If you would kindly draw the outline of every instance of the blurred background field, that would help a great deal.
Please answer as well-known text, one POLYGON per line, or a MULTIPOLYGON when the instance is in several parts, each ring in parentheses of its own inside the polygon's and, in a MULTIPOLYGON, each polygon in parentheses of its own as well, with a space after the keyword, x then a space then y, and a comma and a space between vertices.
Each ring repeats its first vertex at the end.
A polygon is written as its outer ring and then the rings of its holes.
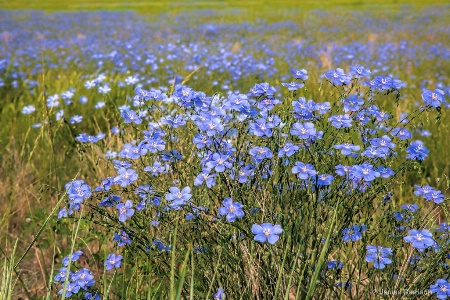
MULTIPOLYGON (((390 1, 386 0, 366 1, 160 1, 33 1, 0 0, 0 78, 3 83, 0 87, 0 216, 0 256, 11 252, 11 245, 18 238, 17 253, 23 253, 63 193, 63 185, 80 172, 87 181, 98 182, 98 170, 104 163, 100 160, 80 163, 92 149, 80 145, 73 139, 79 134, 104 132, 110 137, 109 130, 121 122, 117 106, 128 104, 134 93, 132 86, 124 85, 126 77, 136 75, 143 87, 169 87, 176 77, 184 78, 197 69, 186 84, 209 95, 235 90, 245 93, 256 83, 267 81, 279 87, 288 79, 289 67, 308 69, 312 83, 303 94, 307 99, 324 100, 332 94, 332 89, 319 85, 323 72, 339 67, 347 69, 355 62, 374 70, 374 74, 390 75, 407 83, 395 118, 400 119, 400 112, 413 110, 415 102, 421 101, 421 87, 433 88, 440 84, 444 88, 450 86, 450 26, 448 19, 450 8, 448 1, 390 1), (64 121, 54 121, 59 109, 46 109, 46 101, 50 96, 61 93, 74 89, 73 104, 66 107, 64 121), (106 94, 85 87, 85 82, 103 73, 112 91, 106 94), (38 112, 29 116, 21 113, 25 105, 34 105, 38 112), (83 115, 83 122, 70 125, 69 116, 83 115), (95 105, 103 101, 109 109, 96 109, 95 105), (82 105, 78 100, 85 95, 90 101, 82 105)), ((400 183, 394 201, 405 204, 412 196, 411 186, 419 182, 445 189, 450 171, 450 121, 447 110, 442 110, 440 124, 425 115, 415 133, 430 149, 432 159, 426 160, 419 174, 411 174, 400 183)), ((58 254, 70 243, 64 235, 67 230, 54 218, 21 262, 21 280, 16 285, 17 295, 42 295, 47 285, 54 246, 58 254)), ((383 105, 387 108, 394 107, 393 97, 383 105)))
POLYGON ((449 1, 439 0, 430 0, 426 1, 412 0, 376 0, 372 1, 360 0, 307 0, 303 1, 289 0, 246 0, 242 1, 232 0, 191 1, 193 0, 171 1, 154 1, 146 0, 124 1, 114 1, 100 0, 94 1, 88 0, 64 1, 46 0, 41 1, 35 0, 2 0, 0 3, 0 8, 7 9, 41 9, 50 11, 91 10, 134 10, 140 13, 147 13, 152 14, 164 12, 177 13, 187 10, 208 9, 224 9, 237 8, 248 10, 248 17, 252 17, 256 15, 261 16, 266 12, 283 11, 287 14, 289 10, 304 9, 334 9, 338 8, 351 9, 377 9, 381 10, 394 9, 399 6, 408 5, 422 7, 439 4, 447 4, 449 1))

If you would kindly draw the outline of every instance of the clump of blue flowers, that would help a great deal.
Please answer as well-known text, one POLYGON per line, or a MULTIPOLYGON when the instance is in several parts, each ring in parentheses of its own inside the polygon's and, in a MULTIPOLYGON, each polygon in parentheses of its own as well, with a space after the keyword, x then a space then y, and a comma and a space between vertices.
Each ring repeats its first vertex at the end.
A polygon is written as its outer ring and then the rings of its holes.
MULTIPOLYGON (((335 92, 329 96, 339 98, 329 102, 307 99, 303 90, 309 83, 306 69, 290 68, 291 82, 278 87, 266 82, 256 83, 246 94, 238 91, 210 96, 175 81, 167 94, 160 90, 137 87, 129 104, 121 106, 117 112, 121 123, 113 130, 120 140, 116 149, 104 149, 106 169, 104 178, 98 178, 94 190, 83 180, 77 179, 66 184, 68 201, 59 214, 60 218, 73 218, 83 204, 89 208, 88 220, 103 225, 110 236, 111 244, 133 255, 137 260, 130 265, 139 268, 139 261, 152 261, 149 275, 156 283, 174 279, 174 264, 191 265, 195 269, 200 262, 203 271, 191 280, 209 282, 213 277, 221 286, 233 279, 237 286, 227 285, 227 295, 251 287, 254 294, 261 287, 261 299, 274 297, 272 285, 266 278, 278 278, 280 273, 291 269, 300 274, 280 284, 287 291, 296 285, 304 297, 300 288, 320 280, 320 284, 310 287, 322 296, 362 291, 355 271, 356 265, 360 276, 379 276, 385 281, 411 278, 431 264, 438 277, 445 273, 446 264, 438 264, 450 247, 447 242, 433 238, 433 234, 421 220, 422 210, 430 212, 446 205, 446 194, 427 185, 404 188, 412 195, 421 197, 429 203, 400 205, 396 188, 401 178, 419 167, 431 152, 422 141, 414 140, 408 120, 434 108, 442 100, 439 93, 425 94, 423 107, 410 117, 404 115, 397 121, 377 102, 379 98, 393 94, 399 97, 405 83, 393 77, 378 75, 370 79, 371 70, 356 64, 347 72, 340 68, 326 72, 322 78, 335 92), (420 256, 404 256, 416 248, 420 256), (185 260, 179 262, 178 253, 185 253, 185 260), (227 258, 219 260, 221 265, 218 269, 216 261, 218 256, 227 258), (235 269, 242 264, 247 273, 235 269), (381 240, 386 247, 372 244, 381 240), (402 270, 401 274, 392 274, 396 270, 402 270), (233 275, 223 270, 233 270, 233 275)), ((122 268, 123 256, 108 250, 109 255, 103 259, 105 271, 122 268)), ((75 294, 81 289, 87 292, 93 281, 78 284, 70 275, 70 293, 75 294)), ((101 136, 79 135, 78 142, 89 142, 98 147, 101 136)), ((225 299, 224 288, 219 288, 212 298, 225 299)), ((107 93, 108 85, 101 85, 102 92, 107 93)))

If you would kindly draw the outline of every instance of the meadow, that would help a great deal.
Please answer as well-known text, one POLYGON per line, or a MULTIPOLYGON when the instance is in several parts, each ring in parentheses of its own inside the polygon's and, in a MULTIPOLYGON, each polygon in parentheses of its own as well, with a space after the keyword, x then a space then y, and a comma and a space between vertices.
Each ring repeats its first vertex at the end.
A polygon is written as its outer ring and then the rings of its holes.
POLYGON ((145 2, 81 1, 31 1, 26 7, 22 1, 0 2, 0 223, 0 299, 306 299, 416 299, 445 299, 450 296, 448 203, 450 192, 450 77, 450 5, 442 1, 381 1, 306 1, 300 6, 294 1, 145 2))

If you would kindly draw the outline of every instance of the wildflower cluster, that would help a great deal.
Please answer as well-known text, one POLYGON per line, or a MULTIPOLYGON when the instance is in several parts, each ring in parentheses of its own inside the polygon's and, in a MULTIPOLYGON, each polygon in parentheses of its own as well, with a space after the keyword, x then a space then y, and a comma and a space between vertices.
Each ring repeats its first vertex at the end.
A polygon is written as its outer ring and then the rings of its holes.
POLYGON ((93 290, 95 283, 94 276, 89 269, 85 268, 80 269, 77 271, 69 271, 74 269, 73 263, 77 261, 83 253, 82 251, 78 250, 67 256, 62 260, 63 267, 60 268, 54 278, 54 281, 62 285, 62 287, 57 294, 65 293, 65 297, 69 298, 73 295, 84 291, 85 299, 101 299, 100 295, 93 290), (69 270, 69 266, 71 267, 69 270))
MULTIPOLYGON (((399 148, 398 143, 410 140, 412 136, 401 122, 390 126, 388 114, 376 105, 375 95, 381 92, 396 92, 404 85, 399 80, 378 76, 368 83, 369 89, 365 94, 353 92, 353 86, 359 83, 360 78, 369 76, 370 71, 360 66, 354 66, 349 76, 339 69, 325 73, 325 78, 342 93, 342 100, 333 104, 300 98, 282 103, 277 88, 267 83, 260 83, 253 86, 247 94, 233 93, 225 97, 209 97, 186 86, 176 85, 172 94, 165 95, 159 91, 136 88, 133 101, 137 101, 139 110, 146 109, 153 113, 139 115, 130 108, 121 108, 123 131, 131 130, 133 139, 126 140, 117 151, 119 160, 109 158, 108 162, 115 170, 109 177, 100 179, 101 184, 92 191, 82 179, 65 184, 70 202, 60 212, 59 217, 68 217, 78 210, 86 198, 99 199, 95 213, 108 219, 107 227, 120 229, 111 232, 117 245, 146 253, 156 250, 162 255, 171 251, 173 245, 163 242, 171 238, 164 231, 156 230, 149 235, 149 228, 165 228, 176 223, 183 228, 194 225, 203 233, 194 240, 194 253, 208 255, 214 245, 204 246, 218 239, 225 243, 227 236, 244 247, 255 241, 266 246, 259 251, 280 245, 289 246, 285 233, 294 229, 293 225, 312 229, 307 225, 283 216, 291 208, 308 223, 313 214, 304 209, 333 211, 333 207, 341 208, 349 198, 362 207, 340 212, 348 219, 339 223, 341 242, 337 241, 333 247, 350 242, 359 247, 379 235, 372 225, 358 222, 371 212, 369 203, 378 197, 379 189, 392 189, 394 177, 402 174, 418 160, 423 161, 429 152, 421 141, 412 141, 408 147, 399 148), (180 137, 189 144, 179 144, 180 137), (208 232, 213 225, 217 233, 208 232)), ((400 253, 397 248, 367 245, 365 261, 380 270, 387 268, 400 253)), ((427 229, 417 230, 404 223, 402 229, 410 228, 408 235, 403 238, 421 253, 432 246, 439 254, 446 245, 438 245, 427 229)), ((428 186, 416 186, 415 194, 440 205, 446 200, 444 194, 428 186)), ((413 204, 401 207, 405 212, 395 212, 395 222, 408 222, 419 207, 413 204)), ((106 270, 120 267, 123 257, 112 252, 105 261, 106 270)), ((290 69, 299 90, 308 79, 306 70, 290 69)), ((340 269, 353 263, 332 260, 327 263, 327 269, 340 269)), ((328 220, 325 214, 312 219, 319 228, 328 220)), ((388 193, 381 203, 386 206, 393 194, 388 193)), ((223 299, 223 290, 219 288, 214 298, 223 299)), ((282 84, 292 90, 295 84, 282 84)), ((301 235, 293 234, 291 238, 302 239, 301 235)), ((424 109, 433 108, 425 101, 424 109)), ((311 235, 311 243, 318 243, 311 235)))

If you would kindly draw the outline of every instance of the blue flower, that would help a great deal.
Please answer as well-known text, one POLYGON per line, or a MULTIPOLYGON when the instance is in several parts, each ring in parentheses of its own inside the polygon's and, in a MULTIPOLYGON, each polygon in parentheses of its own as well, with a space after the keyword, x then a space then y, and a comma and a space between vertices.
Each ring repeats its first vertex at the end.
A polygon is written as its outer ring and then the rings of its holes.
POLYGON ((404 140, 412 138, 412 136, 411 132, 404 128, 397 128, 399 127, 392 129, 391 134, 393 137, 397 137, 401 140, 404 140))
POLYGON ((416 204, 404 204, 400 206, 401 208, 411 212, 413 213, 417 211, 419 208, 420 207, 416 204))
POLYGON ((444 203, 445 195, 440 191, 435 190, 435 191, 432 192, 429 198, 431 199, 424 198, 427 200, 433 200, 435 204, 440 204, 444 203))
POLYGON ((210 188, 216 185, 216 182, 215 177, 217 177, 217 174, 211 174, 210 172, 211 170, 204 168, 201 173, 198 175, 197 176, 194 181, 194 186, 200 186, 205 182, 207 187, 210 188))
POLYGON ((156 247, 159 252, 165 251, 163 252, 170 252, 170 245, 166 244, 160 239, 155 239, 152 243, 156 247))
MULTIPOLYGON (((67 285, 65 297, 68 298, 72 296, 73 294, 77 294, 79 291, 81 287, 78 284, 74 283, 68 283, 67 285)), ((63 293, 63 289, 62 289, 57 293, 61 295, 63 293)))
POLYGON ((432 233, 426 229, 422 229, 424 230, 410 230, 409 232, 409 236, 404 237, 404 240, 409 243, 412 243, 412 246, 420 251, 422 251, 426 248, 428 248, 432 246, 434 246, 435 242, 432 237, 432 233))
POLYGON ((342 269, 344 265, 345 264, 337 260, 333 260, 328 262, 327 263, 327 268, 330 269, 342 269))
POLYGON ((410 146, 406 149, 408 159, 416 159, 421 161, 425 159, 430 151, 425 147, 422 141, 418 140, 411 142, 410 146))
POLYGON ((333 182, 334 178, 332 175, 328 174, 319 174, 317 178, 317 183, 318 187, 329 186, 333 182))
POLYGON ((288 88, 288 90, 293 91, 294 91, 300 88, 304 87, 304 83, 295 82, 291 82, 289 83, 281 83, 283 86, 288 88))
POLYGON ((427 185, 421 187, 417 185, 415 185, 416 191, 413 193, 417 196, 423 196, 425 200, 429 201, 433 200, 436 204, 440 204, 444 202, 445 196, 441 191, 433 189, 433 188, 427 185))
POLYGON ((286 142, 284 146, 283 147, 279 149, 278 156, 278 157, 282 157, 285 156, 289 157, 296 153, 299 149, 299 146, 297 146, 290 142, 286 142))
POLYGON ((122 111, 121 115, 124 119, 124 123, 133 123, 137 125, 141 124, 142 123, 142 119, 137 115, 135 111, 131 110, 124 110, 126 111, 122 111))
POLYGON ((370 146, 371 147, 367 147, 361 154, 361 156, 372 158, 378 157, 379 158, 386 158, 389 153, 390 150, 384 150, 381 148, 370 146))
POLYGON ((368 182, 373 181, 375 178, 380 177, 380 173, 374 170, 372 165, 365 163, 364 164, 358 165, 354 165, 352 168, 352 173, 351 173, 354 177, 359 179, 363 179, 368 182))
POLYGON ((364 85, 370 86, 373 89, 386 90, 397 89, 402 88, 403 84, 400 80, 396 80, 391 78, 387 76, 376 76, 374 79, 369 82, 363 82, 363 86, 364 85))
POLYGON ((113 253, 112 253, 110 254, 109 254, 105 262, 105 266, 106 270, 110 270, 114 268, 120 268, 122 261, 123 257, 121 255, 117 255, 113 253))
POLYGON ((250 124, 251 133, 255 135, 255 136, 264 137, 271 137, 272 135, 272 129, 276 126, 270 122, 266 124, 266 120, 264 118, 260 118, 256 120, 256 122, 250 124))
POLYGON ((107 94, 110 90, 111 92, 111 89, 107 83, 106 82, 103 86, 99 86, 98 88, 98 92, 102 94, 107 94))
POLYGON ((257 116, 259 112, 258 111, 257 109, 248 105, 244 105, 240 107, 239 111, 243 114, 248 116, 253 117, 257 116))
POLYGON ((352 169, 353 168, 349 166, 345 166, 340 164, 335 167, 335 171, 337 175, 341 176, 350 177, 352 169))
POLYGON ((239 183, 243 183, 247 182, 248 178, 249 177, 253 176, 255 167, 252 165, 247 165, 238 170, 237 179, 239 183))
POLYGON ((283 230, 280 225, 273 225, 270 223, 265 223, 261 224, 256 224, 252 225, 252 233, 255 234, 254 240, 259 242, 264 243, 267 241, 271 244, 274 244, 277 240, 278 242, 279 237, 278 235, 282 233, 283 230))
POLYGON ((207 212, 209 210, 208 208, 203 206, 195 207, 194 205, 190 204, 190 208, 192 209, 192 212, 187 213, 186 216, 186 220, 189 221, 189 220, 197 218, 200 214, 203 211, 207 212))
POLYGON ((229 222, 233 222, 238 218, 243 218, 244 214, 244 212, 242 208, 243 207, 241 203, 237 202, 232 202, 234 201, 230 198, 225 198, 222 203, 223 205, 221 208, 220 206, 218 210, 219 214, 219 218, 226 215, 226 220, 229 222))
POLYGON ((444 279, 438 279, 435 284, 430 286, 430 290, 433 294, 436 293, 436 297, 439 299, 447 299, 447 297, 450 297, 450 284, 447 280, 443 278, 444 279))
MULTIPOLYGON (((443 232, 440 236, 440 238, 445 239, 449 239, 450 235, 450 225, 448 223, 444 222, 445 223, 441 223, 438 228, 435 229, 442 232, 443 232)), ((450 252, 447 256, 447 258, 450 258, 450 252)))
POLYGON ((296 79, 300 79, 304 81, 306 81, 308 78, 308 72, 304 69, 299 69, 289 68, 289 69, 291 73, 296 79))
POLYGON ((115 126, 111 128, 110 132, 115 135, 119 134, 120 132, 121 134, 121 131, 119 127, 115 126))
POLYGON ((219 287, 217 291, 213 296, 213 299, 216 300, 223 300, 225 299, 225 295, 224 290, 223 288, 219 287))
POLYGON ((380 177, 384 178, 388 178, 396 174, 395 173, 390 167, 386 167, 380 166, 377 169, 377 170, 380 174, 380 177))
POLYGON ((112 194, 107 196, 97 205, 100 207, 113 207, 114 205, 115 204, 120 202, 122 198, 121 197, 117 195, 112 194))
POLYGON ((123 148, 119 153, 119 157, 123 158, 136 159, 140 158, 140 156, 144 154, 143 152, 139 146, 133 146, 132 144, 128 143, 126 145, 125 143, 123 148))
POLYGON ((119 221, 121 222, 125 222, 127 219, 132 217, 134 213, 134 209, 132 209, 133 205, 133 202, 130 200, 128 200, 124 203, 120 203, 116 205, 116 207, 118 211, 119 217, 119 221))
POLYGON ((162 117, 160 122, 165 125, 168 125, 169 128, 177 128, 185 125, 186 124, 186 120, 182 115, 178 114, 176 116, 172 117, 173 116, 168 116, 162 117))
POLYGON ((196 123, 200 130, 205 131, 208 137, 211 137, 217 134, 219 134, 224 131, 224 126, 221 122, 221 120, 218 116, 214 116, 208 115, 205 114, 205 120, 196 122, 196 123))
POLYGON ((344 242, 348 242, 351 241, 355 242, 361 239, 362 239, 362 232, 363 234, 366 230, 366 228, 365 224, 357 225, 356 224, 349 228, 345 228, 342 232, 343 237, 342 238, 344 242))
POLYGON ((230 105, 230 108, 238 111, 244 106, 248 106, 248 99, 247 95, 241 94, 237 95, 231 94, 226 100, 227 104, 230 105))
MULTIPOLYGON (((83 252, 79 250, 72 253, 72 262, 74 262, 78 260, 79 258, 83 253, 83 252)), ((69 263, 70 255, 67 255, 67 256, 63 258, 62 263, 63 266, 67 267, 69 263)))
POLYGON ((23 107, 22 112, 22 114, 30 114, 36 111, 35 107, 33 105, 30 105, 23 107))
POLYGON ((297 174, 298 178, 306 180, 307 179, 311 176, 315 176, 316 175, 316 171, 313 165, 309 164, 306 164, 302 162, 295 162, 295 164, 293 168, 292 167, 292 172, 293 174, 297 174))
POLYGON ((324 74, 327 79, 331 80, 332 83, 339 86, 340 85, 345 85, 350 84, 352 80, 351 76, 346 75, 343 70, 344 69, 338 68, 335 70, 331 70, 329 71, 324 74))
POLYGON ((114 168, 116 169, 125 168, 127 169, 131 167, 133 165, 130 162, 126 161, 113 160, 114 168))
POLYGON ((343 99, 342 101, 344 105, 344 112, 346 113, 354 111, 358 111, 364 103, 364 100, 356 95, 351 95, 348 97, 343 99))
POLYGON ((329 102, 326 102, 322 103, 317 103, 315 106, 315 110, 318 110, 319 114, 322 114, 320 115, 327 113, 331 108, 330 104, 329 102))
POLYGON ((103 108, 105 106, 105 102, 103 101, 99 101, 99 103, 98 101, 94 107, 97 109, 103 108))
POLYGON ((352 124, 352 120, 349 115, 345 114, 346 115, 335 115, 328 118, 328 122, 331 122, 331 125, 336 128, 340 129, 341 128, 348 128, 352 127, 351 122, 352 124))
POLYGON ((256 146, 251 149, 250 149, 249 153, 254 159, 256 163, 260 163, 261 161, 265 159, 269 159, 273 157, 273 152, 272 154, 271 150, 267 147, 256 146))
POLYGON ((397 146, 393 143, 392 143, 390 138, 386 135, 385 135, 381 138, 373 138, 370 142, 373 147, 379 147, 377 148, 383 152, 388 153, 389 153, 390 150, 395 148, 397 146))
POLYGON ((443 91, 439 89, 435 89, 434 91, 424 89, 422 94, 422 98, 426 104, 431 106, 432 107, 439 107, 441 104, 446 102, 445 97, 445 95, 443 91))
POLYGON ((291 134, 300 138, 301 139, 306 139, 317 136, 316 135, 316 130, 313 123, 309 122, 305 122, 307 123, 295 123, 294 122, 293 127, 290 131, 291 134))
POLYGON ((195 135, 193 139, 193 143, 196 145, 197 149, 201 149, 211 145, 212 143, 212 139, 209 137, 205 135, 199 133, 195 135))
POLYGON ((347 281, 345 282, 337 282, 336 285, 338 287, 344 287, 346 289, 351 290, 352 286, 351 282, 347 281))
POLYGON ((259 97, 264 95, 268 96, 272 96, 275 94, 276 90, 274 87, 269 86, 269 84, 267 83, 261 83, 259 84, 255 84, 255 86, 251 89, 250 90, 250 94, 256 97, 259 97))
POLYGON ((71 117, 69 121, 71 123, 69 124, 74 124, 81 123, 83 117, 79 115, 74 115, 76 116, 71 117))
POLYGON ((215 171, 219 173, 231 168, 232 168, 232 164, 229 160, 229 156, 218 153, 214 153, 211 158, 206 164, 207 168, 210 169, 215 169, 215 171))
POLYGON ((144 140, 140 142, 139 146, 143 149, 144 149, 152 153, 155 153, 159 151, 164 151, 166 142, 158 135, 152 135, 150 136, 146 136, 144 140))
POLYGON ((50 108, 58 107, 59 105, 59 95, 55 94, 56 95, 49 96, 47 100, 46 101, 47 103, 47 107, 50 108))
MULTIPOLYGON (((313 116, 313 111, 317 109, 316 105, 314 101, 310 100, 307 101, 304 97, 300 97, 297 101, 293 101, 292 104, 294 111, 294 118, 305 120, 310 120, 313 116)), ((325 111, 328 108, 324 107, 325 111)))
POLYGON ((276 105, 282 102, 281 101, 277 99, 269 97, 264 99, 263 99, 258 102, 257 106, 261 111, 266 112, 267 112, 273 109, 275 105, 276 105))
POLYGON ((171 201, 171 206, 176 207, 185 204, 192 196, 190 187, 184 187, 180 192, 180 189, 176 187, 171 187, 169 190, 170 193, 165 194, 165 198, 167 201, 171 201))
POLYGON ((84 299, 87 300, 101 300, 101 296, 97 293, 94 294, 90 292, 87 292, 85 295, 84 299))
POLYGON ((65 189, 66 187, 68 197, 75 203, 81 203, 85 200, 83 199, 88 199, 92 194, 90 186, 87 184, 82 180, 75 180, 69 182, 65 184, 65 189))
POLYGON ((87 135, 86 133, 82 133, 76 137, 76 140, 83 143, 94 143, 100 140, 97 136, 95 136, 87 135))
POLYGON ((118 169, 118 173, 119 175, 114 178, 114 183, 122 185, 120 186, 122 187, 126 187, 138 179, 138 175, 135 169, 127 169, 123 167, 122 167, 118 169))
POLYGON ((130 245, 132 242, 132 241, 129 236, 125 231, 121 230, 120 229, 119 233, 114 233, 114 237, 113 240, 115 243, 116 241, 118 246, 130 245))
POLYGON ((90 270, 86 268, 82 268, 82 269, 78 271, 73 274, 71 280, 81 287, 81 288, 85 290, 89 287, 94 285, 95 284, 94 277, 90 271, 90 270))
POLYGON ((144 171, 149 172, 151 176, 157 176, 162 173, 165 173, 168 168, 167 165, 160 164, 162 163, 156 160, 152 166, 146 166, 144 169, 144 171))
POLYGON ((354 151, 358 151, 360 150, 360 146, 351 144, 352 143, 346 143, 342 144, 339 144, 334 146, 335 149, 340 150, 341 150, 341 154, 346 156, 355 154, 352 152, 354 151))
MULTIPOLYGON (((64 268, 60 268, 58 272, 54 278, 54 281, 57 282, 64 282, 66 277, 67 272, 67 268, 63 267, 64 268)), ((69 281, 72 273, 73 272, 70 272, 69 275, 69 281)))
POLYGON ((366 260, 368 262, 374 262, 374 268, 379 269, 384 269, 386 265, 391 264, 392 260, 388 256, 392 256, 393 252, 390 248, 386 248, 379 246, 375 246, 369 245, 365 248, 367 249, 366 260))
POLYGON ((350 67, 350 73, 355 76, 364 77, 369 77, 371 72, 370 70, 360 65, 354 65, 350 67))

